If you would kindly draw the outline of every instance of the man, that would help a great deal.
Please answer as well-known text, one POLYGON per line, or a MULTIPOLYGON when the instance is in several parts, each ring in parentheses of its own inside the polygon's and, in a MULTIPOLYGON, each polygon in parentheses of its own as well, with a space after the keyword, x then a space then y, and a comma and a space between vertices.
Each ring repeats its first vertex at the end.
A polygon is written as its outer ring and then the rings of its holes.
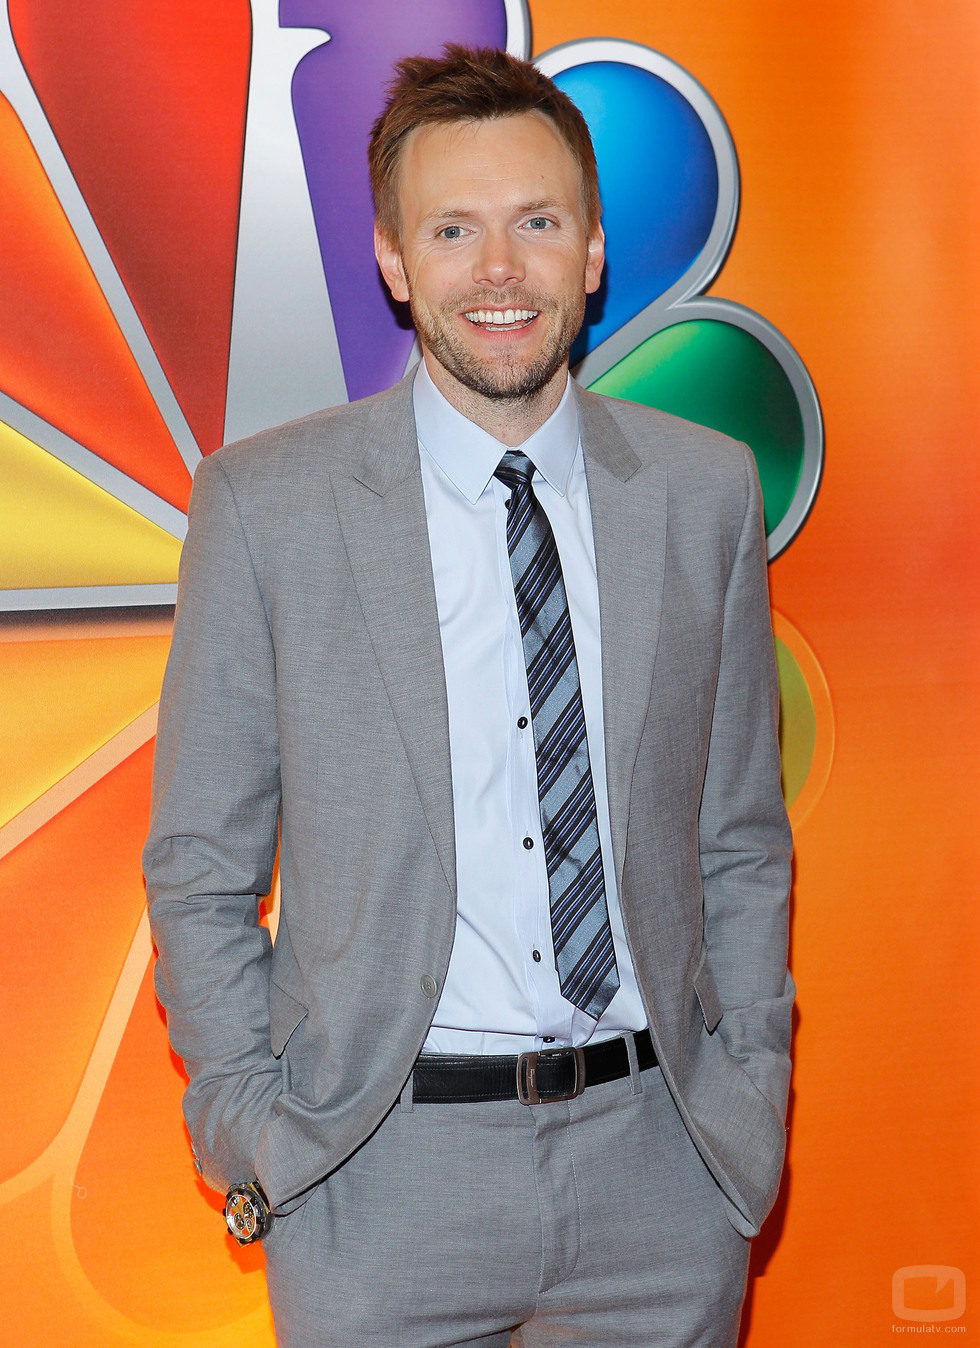
POLYGON ((585 394, 568 380, 568 353, 604 264, 595 164, 583 119, 547 78, 504 53, 448 48, 442 58, 403 61, 370 147, 379 267, 396 301, 409 301, 424 355, 416 372, 389 392, 282 427, 212 456, 197 472, 159 734, 153 821, 145 858, 162 1004, 190 1077, 184 1111, 204 1179, 229 1195, 227 1217, 237 1235, 264 1234, 276 1332, 284 1344, 550 1344, 734 1344, 751 1236, 772 1204, 781 1171, 792 985, 785 968, 789 838, 779 787, 774 668, 758 486, 749 452, 725 438, 646 409, 585 394), (274 950, 256 912, 270 882, 281 837, 281 912, 274 950))

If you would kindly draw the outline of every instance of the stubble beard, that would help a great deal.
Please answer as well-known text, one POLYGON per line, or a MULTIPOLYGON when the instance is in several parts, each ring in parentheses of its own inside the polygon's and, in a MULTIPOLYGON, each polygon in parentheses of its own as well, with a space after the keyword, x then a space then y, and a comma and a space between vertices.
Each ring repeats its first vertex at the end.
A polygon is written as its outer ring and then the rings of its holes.
POLYGON ((494 362, 483 360, 467 348, 452 326, 459 313, 479 308, 504 306, 538 311, 537 323, 547 318, 549 306, 542 306, 526 296, 447 302, 435 313, 420 306, 411 294, 409 300, 413 321, 422 344, 448 373, 471 392, 494 402, 529 403, 549 384, 559 370, 567 366, 568 355, 584 319, 585 294, 578 305, 550 306, 550 312, 560 315, 545 344, 530 362, 505 359, 503 355, 494 362))

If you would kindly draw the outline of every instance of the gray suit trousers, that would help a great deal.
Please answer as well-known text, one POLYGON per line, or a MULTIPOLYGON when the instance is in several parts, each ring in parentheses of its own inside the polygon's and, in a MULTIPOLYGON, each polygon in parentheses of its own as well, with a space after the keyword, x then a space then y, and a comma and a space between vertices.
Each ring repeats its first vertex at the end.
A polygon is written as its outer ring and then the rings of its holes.
POLYGON ((678 1348, 731 1348, 736 1342, 750 1243, 733 1229, 725 1214, 721 1192, 693 1145, 658 1068, 588 1089, 579 1099, 527 1107, 516 1101, 414 1105, 407 1092, 371 1137, 343 1165, 313 1189, 306 1204, 274 1222, 266 1241, 268 1279, 278 1342, 291 1348, 327 1345, 432 1348, 469 1344, 539 1348, 560 1344, 678 1348))

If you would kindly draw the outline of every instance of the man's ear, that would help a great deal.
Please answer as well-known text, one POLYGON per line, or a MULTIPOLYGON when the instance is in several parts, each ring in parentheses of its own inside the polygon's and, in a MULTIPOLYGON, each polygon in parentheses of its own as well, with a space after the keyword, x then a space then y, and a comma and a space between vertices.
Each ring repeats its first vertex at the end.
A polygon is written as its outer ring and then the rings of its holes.
POLYGON ((394 299, 401 302, 407 302, 409 298, 408 288, 400 249, 397 243, 389 238, 375 224, 374 235, 375 253, 381 273, 394 299))
POLYGON ((593 293, 598 289, 604 265, 604 233, 601 224, 597 223, 594 231, 588 239, 587 252, 587 260, 585 274, 585 289, 587 294, 593 293))

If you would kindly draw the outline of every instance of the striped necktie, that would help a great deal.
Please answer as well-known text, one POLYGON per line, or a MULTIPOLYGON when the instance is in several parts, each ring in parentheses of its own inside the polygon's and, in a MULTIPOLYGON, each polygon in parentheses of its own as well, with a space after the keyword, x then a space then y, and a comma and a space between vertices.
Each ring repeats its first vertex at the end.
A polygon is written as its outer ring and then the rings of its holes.
POLYGON ((495 474, 508 488, 506 533, 525 657, 536 758, 539 803, 549 887, 553 945, 562 996, 597 1020, 620 987, 607 908, 593 784, 583 706, 569 611, 559 557, 551 526, 530 485, 535 466, 524 454, 508 452, 503 458, 495 474))

